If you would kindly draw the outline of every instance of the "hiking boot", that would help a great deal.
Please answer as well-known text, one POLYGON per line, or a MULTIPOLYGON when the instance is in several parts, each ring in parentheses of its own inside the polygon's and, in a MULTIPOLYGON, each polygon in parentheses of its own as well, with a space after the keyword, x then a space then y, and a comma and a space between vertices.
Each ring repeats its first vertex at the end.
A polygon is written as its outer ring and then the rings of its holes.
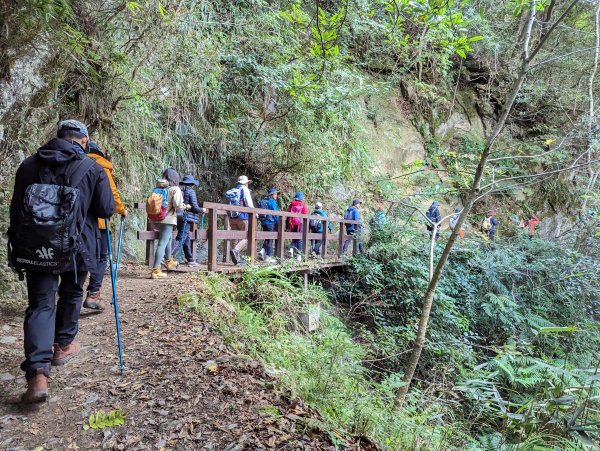
POLYGON ((83 304, 83 307, 86 308, 100 311, 104 310, 104 308, 101 304, 100 297, 100 292, 92 293, 88 291, 86 298, 83 304))
POLYGON ((265 249, 263 248, 261 248, 261 249, 258 253, 259 258, 264 261, 266 257, 265 249))
POLYGON ((292 258, 294 257, 294 249, 292 248, 291 247, 288 251, 289 257, 292 258))
POLYGON ((232 261, 233 261, 234 265, 237 265, 239 262, 239 256, 238 252, 232 249, 230 252, 230 256, 232 261))
POLYGON ((196 262, 194 261, 188 263, 188 267, 193 267, 193 268, 201 266, 196 262))
POLYGON ((302 256, 300 255, 299 254, 296 258, 297 261, 300 262, 302 261, 302 256))
POLYGON ((78 355, 81 349, 80 344, 73 342, 67 345, 61 346, 56 343, 53 346, 54 351, 51 363, 54 366, 58 366, 63 365, 73 358, 78 355))
POLYGON ((26 392, 22 396, 22 401, 27 404, 37 403, 41 402, 45 402, 48 396, 48 377, 44 374, 43 369, 39 368, 36 371, 36 375, 27 381, 28 388, 26 392))
POLYGON ((171 260, 167 260, 166 264, 167 270, 174 270, 177 268, 178 264, 176 260, 170 259, 171 260))
POLYGON ((167 276, 167 274, 163 273, 160 268, 153 268, 151 274, 151 279, 157 279, 166 278, 167 276))

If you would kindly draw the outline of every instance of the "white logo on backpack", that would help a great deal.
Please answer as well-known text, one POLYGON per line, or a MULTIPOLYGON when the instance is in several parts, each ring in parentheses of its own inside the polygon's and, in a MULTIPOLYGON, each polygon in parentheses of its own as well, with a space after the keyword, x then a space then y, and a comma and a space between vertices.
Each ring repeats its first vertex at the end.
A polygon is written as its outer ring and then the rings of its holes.
POLYGON ((41 259, 46 259, 48 260, 54 258, 54 251, 52 248, 48 248, 42 247, 41 249, 37 249, 36 252, 41 259))

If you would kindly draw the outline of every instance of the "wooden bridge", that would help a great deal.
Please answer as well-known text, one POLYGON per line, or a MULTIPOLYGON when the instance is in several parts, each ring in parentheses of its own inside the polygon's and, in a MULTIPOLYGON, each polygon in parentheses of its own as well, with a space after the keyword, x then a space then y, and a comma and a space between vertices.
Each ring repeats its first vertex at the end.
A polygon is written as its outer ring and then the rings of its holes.
MULTIPOLYGON (((250 264, 262 264, 257 259, 257 244, 262 245, 262 241, 267 239, 274 240, 274 256, 278 258, 280 266, 288 259, 286 241, 299 239, 303 241, 302 260, 293 266, 293 270, 304 272, 310 266, 328 267, 343 266, 343 245, 346 240, 352 240, 351 254, 355 255, 358 251, 358 243, 355 237, 346 233, 346 224, 362 225, 362 222, 333 217, 325 218, 321 216, 252 208, 207 202, 203 202, 201 206, 206 209, 207 229, 193 227, 188 233, 192 245, 194 261, 198 252, 203 246, 203 242, 207 242, 208 246, 207 262, 196 269, 201 271, 230 273, 242 271, 243 265, 234 265, 229 258, 233 240, 248 240, 246 261, 250 264), (230 212, 248 213, 248 231, 239 231, 230 229, 230 212), (272 232, 260 230, 259 214, 269 215, 278 217, 277 230, 272 232), (302 222, 302 232, 286 231, 287 218, 300 218, 302 222), (310 260, 311 240, 322 240, 320 259, 310 260), (310 233, 309 223, 313 219, 323 223, 323 233, 310 233), (329 231, 328 223, 332 223, 332 232, 329 231)), ((137 238, 146 242, 146 262, 152 267, 154 260, 155 241, 158 237, 158 232, 153 230, 151 222, 147 220, 146 231, 137 231, 137 238)), ((134 207, 145 210, 145 203, 136 203, 134 207)), ((173 235, 175 240, 176 229, 173 235)))

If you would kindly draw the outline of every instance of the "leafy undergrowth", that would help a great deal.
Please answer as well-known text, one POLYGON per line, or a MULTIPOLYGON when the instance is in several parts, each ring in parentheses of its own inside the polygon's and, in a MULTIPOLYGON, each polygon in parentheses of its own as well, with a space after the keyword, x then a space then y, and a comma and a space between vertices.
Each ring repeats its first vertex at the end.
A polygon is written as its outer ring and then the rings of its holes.
MULTIPOLYGON (((426 345, 420 360, 408 408, 421 411, 442 404, 444 424, 469 425, 464 431, 478 440, 477 449, 596 449, 600 441, 600 359, 600 303, 600 259, 592 252, 586 255, 548 241, 514 237, 489 243, 469 234, 468 239, 458 243, 453 250, 438 289, 430 319, 426 345)), ((335 279, 327 290, 334 302, 351 310, 361 326, 356 329, 363 342, 376 353, 371 368, 380 378, 403 370, 415 333, 415 326, 421 313, 421 299, 428 282, 428 242, 421 229, 391 224, 372 237, 367 254, 351 260, 347 273, 335 279)), ((443 236, 435 251, 437 259, 445 244, 443 236)))
POLYGON ((407 411, 404 415, 393 412, 393 392, 400 382, 400 374, 390 374, 377 383, 362 363, 369 357, 370 350, 354 341, 349 328, 332 314, 325 293, 320 287, 314 285, 303 291, 301 281, 272 269, 247 268, 240 283, 234 284, 222 275, 201 276, 204 288, 195 293, 180 296, 180 306, 185 309, 191 309, 206 317, 230 345, 261 360, 278 378, 282 386, 291 390, 323 415, 332 430, 332 440, 343 448, 345 434, 367 436, 385 449, 425 449, 463 448, 469 441, 468 435, 461 433, 458 423, 447 425, 441 424, 443 405, 434 404, 418 413, 407 411), (316 304, 320 304, 320 323, 317 330, 308 332, 298 317, 316 304))

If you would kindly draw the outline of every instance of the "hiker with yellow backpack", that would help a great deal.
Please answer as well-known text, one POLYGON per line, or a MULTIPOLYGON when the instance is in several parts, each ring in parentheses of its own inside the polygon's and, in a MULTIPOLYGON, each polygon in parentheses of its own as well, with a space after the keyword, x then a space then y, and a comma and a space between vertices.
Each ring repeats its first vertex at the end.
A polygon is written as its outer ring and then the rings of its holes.
POLYGON ((152 279, 164 278, 168 276, 161 271, 161 264, 164 257, 168 271, 177 268, 177 263, 172 257, 171 248, 171 244, 173 232, 177 225, 177 210, 188 210, 192 207, 184 203, 183 195, 179 186, 179 174, 172 168, 168 168, 163 173, 161 179, 157 180, 156 186, 146 202, 146 211, 149 219, 152 223, 153 229, 159 233, 158 242, 155 251, 153 266, 151 274, 152 279))
POLYGON ((486 217, 482 223, 482 231, 487 239, 493 240, 495 236, 496 230, 500 222, 495 218, 495 210, 489 210, 486 217))

